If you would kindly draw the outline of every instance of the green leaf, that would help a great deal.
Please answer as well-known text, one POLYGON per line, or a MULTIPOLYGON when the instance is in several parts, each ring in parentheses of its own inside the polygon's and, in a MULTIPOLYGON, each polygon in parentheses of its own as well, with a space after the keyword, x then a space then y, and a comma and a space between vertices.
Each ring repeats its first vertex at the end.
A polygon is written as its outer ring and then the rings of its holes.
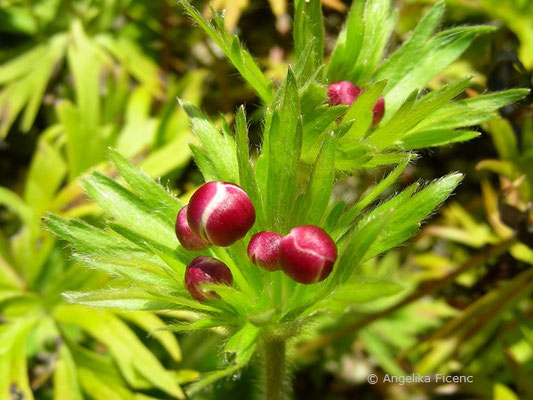
MULTIPOLYGON (((64 293, 64 297, 68 302, 96 307, 112 308, 119 309, 137 311, 153 311, 172 310, 189 309, 207 312, 219 312, 219 310, 206 304, 200 303, 188 297, 178 296, 174 294, 170 296, 154 293, 150 293, 146 291, 132 288, 126 289, 105 289, 86 292, 68 292, 64 293)), ((184 292, 183 296, 188 296, 184 292)))
POLYGON ((346 303, 356 303, 360 304, 369 302, 397 294, 404 290, 404 286, 396 282, 388 280, 366 279, 360 279, 358 280, 353 280, 337 289, 332 297, 336 300, 346 303))
POLYGON ((362 210, 372 203, 377 197, 392 185, 405 169, 411 160, 411 158, 408 154, 404 159, 387 177, 383 179, 376 185, 363 197, 341 216, 339 226, 346 226, 354 221, 362 210))
POLYGON ((101 117, 100 113, 101 109, 99 88, 101 79, 100 72, 103 64, 102 53, 86 35, 80 21, 76 20, 71 27, 71 33, 72 41, 68 49, 68 57, 69 67, 73 74, 76 99, 76 108, 69 102, 58 105, 58 113, 67 133, 67 145, 70 167, 70 175, 71 181, 87 169, 103 159, 106 145, 106 137, 100 129, 101 117))
POLYGON ((344 139, 342 145, 337 146, 337 152, 335 160, 335 166, 338 170, 349 171, 354 171, 360 169, 364 166, 374 157, 375 149, 364 140, 354 139, 344 139))
MULTIPOLYGON (((373 244, 369 252, 368 257, 374 256, 400 244, 418 231, 421 221, 437 208, 452 192, 462 179, 462 174, 455 173, 440 179, 428 185, 416 193, 407 200, 404 200, 400 203, 396 202, 392 208, 392 215, 389 216, 390 221, 388 225, 389 229, 373 244)), ((390 207, 390 204, 385 203, 382 207, 390 207)))
POLYGON ((359 334, 360 338, 363 342, 365 347, 374 359, 376 359, 385 371, 391 375, 402 376, 406 374, 404 370, 399 364, 396 359, 394 350, 389 348, 379 336, 369 330, 369 328, 360 330, 359 334))
POLYGON ((61 129, 59 125, 53 125, 43 132, 39 138, 36 151, 33 156, 25 183, 24 198, 27 204, 39 213, 43 210, 49 207, 50 203, 64 179, 67 172, 67 166, 62 154, 58 137, 61 129))
POLYGON ((10 324, 0 326, 0 398, 7 399, 11 398, 11 395, 15 389, 26 399, 33 400, 33 396, 29 381, 27 361, 27 344, 28 336, 36 321, 35 315, 28 315, 17 320, 10 324))
POLYGON ((198 24, 211 39, 215 42, 238 71, 243 78, 248 82, 261 98, 265 104, 270 104, 272 100, 272 91, 271 84, 254 61, 249 52, 243 48, 236 36, 231 36, 223 27, 223 23, 219 16, 215 16, 216 29, 211 23, 204 20, 200 13, 186 0, 180 0, 180 2, 187 12, 198 24))
MULTIPOLYGON (((458 58, 470 45, 477 35, 493 31, 494 28, 486 26, 472 27, 464 27, 451 29, 440 33, 431 40, 426 40, 426 47, 425 51, 420 51, 418 57, 410 59, 408 71, 398 73, 401 79, 396 82, 389 82, 385 90, 385 100, 387 112, 384 118, 385 122, 388 118, 388 115, 392 115, 409 95, 414 90, 421 90, 428 81, 458 58)), ((373 78, 379 80, 389 78, 383 71, 373 78)))
POLYGON ((99 126, 89 126, 77 108, 70 101, 62 101, 56 108, 58 118, 66 134, 67 142, 66 147, 69 166, 69 179, 72 181, 92 166, 103 159, 105 145, 99 126))
POLYGON ((405 136, 401 141, 401 147, 406 150, 415 149, 419 149, 445 145, 453 143, 467 141, 480 136, 480 133, 476 131, 444 129, 433 129, 431 130, 421 131, 405 136))
POLYGON ((266 217, 264 213, 263 197, 259 190, 259 186, 252 166, 250 163, 249 154, 249 148, 248 131, 246 123, 246 117, 244 107, 240 107, 236 115, 235 124, 235 137, 237 157, 239 172, 239 182, 254 204, 257 216, 257 226, 265 226, 266 222, 266 217))
POLYGON ((110 275, 123 278, 132 282, 140 287, 153 288, 159 287, 163 290, 174 290, 178 288, 182 288, 181 284, 178 285, 174 279, 171 279, 164 273, 165 269, 159 265, 154 264, 148 257, 131 257, 127 259, 119 259, 115 256, 108 257, 102 256, 97 257, 89 256, 83 256, 77 255, 75 257, 91 268, 96 270, 103 271, 110 275))
POLYGON ((302 161, 309 163, 314 162, 322 144, 323 136, 329 134, 333 131, 332 126, 342 115, 346 111, 347 107, 343 105, 339 106, 320 105, 317 107, 311 110, 302 103, 302 109, 307 110, 303 116, 302 156, 301 157, 302 161))
POLYGON ((347 283, 356 271, 360 263, 368 258, 369 249, 390 229, 392 212, 388 211, 381 214, 375 218, 366 221, 358 225, 341 243, 340 254, 336 269, 327 285, 330 287, 326 292, 333 290, 338 283, 347 283))
POLYGON ((412 70, 414 65, 424 58, 428 50, 428 42, 435 31, 444 13, 445 7, 445 3, 441 0, 434 5, 420 21, 410 36, 408 40, 385 61, 376 72, 374 79, 386 79, 388 83, 387 87, 389 90, 398 84, 398 82, 412 70))
POLYGON ((513 128, 507 120, 503 119, 496 119, 489 122, 489 132, 500 157, 504 160, 513 161, 517 161, 519 153, 517 139, 513 128))
POLYGON ((363 86, 370 80, 380 60, 393 28, 396 18, 396 13, 390 14, 390 0, 369 0, 365 2, 353 2, 345 27, 339 36, 333 52, 327 72, 329 81, 349 80, 363 86))
MULTIPOLYGON (((221 133, 201 111, 191 103, 186 101, 180 101, 180 105, 184 108, 191 121, 193 131, 199 139, 205 151, 204 155, 217 172, 217 180, 221 180, 231 182, 238 183, 239 171, 234 140, 226 135, 221 133)), ((197 154, 192 147, 195 158, 197 154)), ((200 167, 205 163, 202 160, 200 167)))
POLYGON ((289 68, 287 78, 280 90, 275 101, 275 109, 268 134, 268 171, 266 199, 266 208, 270 222, 273 226, 269 228, 282 232, 288 228, 287 223, 292 210, 297 193, 295 189, 296 175, 300 158, 302 135, 302 122, 300 118, 300 109, 298 91, 294 75, 289 68))
POLYGON ((218 178, 218 173, 215 167, 212 163, 204 150, 192 144, 189 145, 189 146, 193 155, 194 160, 203 176, 206 182, 212 181, 216 181, 218 178))
POLYGON ((343 118, 343 122, 354 120, 350 128, 339 142, 342 147, 343 140, 358 139, 364 138, 366 136, 366 132, 371 128, 373 117, 373 107, 381 95, 384 88, 387 83, 386 81, 382 81, 373 85, 357 98, 357 99, 348 110, 343 118))
POLYGON ((140 311, 136 312, 128 312, 120 314, 123 318, 132 322, 136 325, 140 327, 161 343, 161 344, 169 354, 173 360, 178 362, 182 360, 181 350, 177 341, 176 337, 169 332, 164 330, 166 327, 166 323, 153 313, 147 312, 140 311))
POLYGON ((247 322, 243 327, 232 336, 227 343, 224 350, 229 353, 234 354, 233 362, 225 369, 204 374, 200 380, 187 387, 187 395, 192 396, 204 388, 223 378, 230 376, 246 365, 254 353, 260 331, 257 327, 247 322))
POLYGON ((322 67, 323 61, 324 37, 324 31, 321 4, 320 0, 296 0, 294 6, 294 22, 293 35, 296 58, 300 61, 301 56, 307 58, 306 67, 302 70, 308 70, 307 74, 296 74, 303 77, 302 82, 305 82, 305 77, 309 77, 313 72, 322 67), (307 50, 308 55, 304 54, 307 50))
POLYGON ((130 163, 115 150, 110 150, 108 154, 109 159, 113 162, 121 176, 126 180, 133 190, 146 205, 163 213, 167 216, 170 223, 174 223, 177 214, 183 205, 181 201, 172 195, 160 185, 130 163))
POLYGON ((325 138, 320 152, 313 167, 307 188, 302 202, 303 206, 299 212, 298 223, 308 225, 318 225, 322 219, 323 215, 327 208, 333 188, 335 176, 335 138, 329 135, 325 138))
POLYGON ((66 345, 61 345, 59 352, 59 357, 57 361, 56 360, 53 382, 54 382, 54 400, 82 400, 83 398, 77 376, 76 366, 69 349, 66 345))
POLYGON ((96 39, 97 43, 101 45, 106 49, 120 61, 120 65, 128 71, 137 81, 141 83, 143 87, 147 88, 154 97, 161 97, 163 94, 163 83, 161 78, 162 74, 160 69, 156 63, 131 40, 123 36, 116 39, 112 36, 107 34, 101 34, 96 39))
POLYGON ((120 185, 104 175, 99 173, 94 173, 84 179, 83 185, 89 196, 118 221, 128 228, 137 233, 144 236, 149 237, 153 240, 171 248, 177 247, 178 243, 174 234, 173 226, 168 224, 168 219, 162 216, 160 212, 153 209, 141 201, 133 194, 120 185))
POLYGON ((36 231, 35 222, 35 216, 33 211, 17 194, 6 188, 0 186, 0 205, 4 206, 13 211, 23 222, 26 227, 30 229, 34 227, 36 231))
POLYGON ((143 86, 139 86, 133 90, 128 100, 126 107, 123 127, 120 132, 117 139, 116 146, 119 152, 128 157, 131 157, 139 154, 152 146, 155 140, 158 121, 149 115, 153 106, 152 101, 152 96, 149 90, 143 86))
POLYGON ((492 93, 455 101, 444 106, 422 121, 412 132, 417 132, 421 130, 450 129, 477 125, 482 123, 497 116, 496 110, 506 105, 515 103, 521 99, 529 93, 529 89, 513 89, 505 91, 492 93))
POLYGON ((335 44, 326 72, 327 77, 330 82, 346 80, 353 66, 360 51, 362 45, 364 34, 364 23, 363 18, 365 2, 360 1, 352 3, 345 25, 339 35, 335 44))
POLYGON ((243 365, 248 362, 255 349, 261 331, 261 329, 248 322, 245 325, 232 335, 224 347, 224 352, 232 354, 232 362, 238 365, 243 365))
POLYGON ((0 85, 5 85, 0 92, 0 109, 2 116, 0 123, 0 138, 5 137, 21 111, 26 107, 22 116, 20 128, 23 132, 29 131, 33 125, 36 116, 42 104, 43 97, 50 79, 57 65, 64 56, 67 36, 61 33, 50 37, 45 44, 38 46, 7 62, 0 66, 0 85))
POLYGON ((60 321, 78 326, 102 343, 107 346, 128 382, 135 387, 137 379, 134 374, 138 373, 156 387, 176 398, 184 398, 184 394, 171 375, 159 362, 156 358, 144 345, 125 323, 111 313, 102 311, 97 312, 83 307, 67 306, 56 308, 54 315, 60 321))
POLYGON ((471 78, 467 77, 452 85, 446 86, 425 96, 413 103, 414 96, 399 109, 389 121, 380 125, 369 138, 369 141, 379 149, 385 149, 397 145, 402 138, 411 130, 443 106, 469 86, 471 78))

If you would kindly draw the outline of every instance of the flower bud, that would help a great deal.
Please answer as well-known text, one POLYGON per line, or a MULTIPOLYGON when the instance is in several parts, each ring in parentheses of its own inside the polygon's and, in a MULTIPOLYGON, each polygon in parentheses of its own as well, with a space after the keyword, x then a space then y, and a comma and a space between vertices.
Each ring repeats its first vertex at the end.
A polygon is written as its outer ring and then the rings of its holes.
POLYGON ((213 291, 209 291, 201 289, 201 285, 208 283, 224 284, 231 286, 233 282, 232 274, 229 268, 222 262, 214 258, 207 256, 199 256, 192 260, 186 268, 185 277, 185 285, 192 297, 193 297, 199 301, 205 301, 211 298, 218 298, 219 296, 213 291))
POLYGON ((279 259, 282 270, 290 277, 297 282, 305 284, 310 284, 324 280, 331 272, 337 257, 337 251, 335 243, 327 233, 319 227, 309 225, 294 228, 281 240, 279 252, 279 259))
POLYGON ((383 97, 379 97, 379 98, 375 104, 374 104, 372 112, 373 112, 373 117, 372 126, 374 126, 378 124, 382 119, 384 115, 385 111, 385 101, 383 97))
POLYGON ((186 204, 179 212, 176 219, 175 228, 175 232, 179 242, 186 249, 194 251, 198 251, 206 249, 212 245, 210 243, 204 240, 193 232, 190 228, 187 219, 187 211, 188 207, 186 204))
POLYGON ((190 199, 187 214, 187 220, 192 231, 206 241, 219 246, 225 247, 230 245, 245 236, 255 222, 255 209, 246 192, 237 185, 225 182, 208 182, 199 188, 190 199))
POLYGON ((248 255, 252 262, 256 265, 269 271, 279 270, 278 258, 279 247, 282 237, 280 234, 266 231, 262 231, 252 236, 247 249, 248 255))
MULTIPOLYGON (((330 105, 346 105, 350 106, 364 91, 349 81, 332 82, 328 87, 328 97, 330 105)), ((372 126, 376 125, 382 120, 385 110, 385 102, 383 97, 380 97, 374 105, 372 110, 373 114, 372 126)))
POLYGON ((330 105, 351 105, 359 95, 361 91, 358 87, 351 82, 347 81, 341 81, 337 82, 331 83, 328 87, 327 93, 330 105))

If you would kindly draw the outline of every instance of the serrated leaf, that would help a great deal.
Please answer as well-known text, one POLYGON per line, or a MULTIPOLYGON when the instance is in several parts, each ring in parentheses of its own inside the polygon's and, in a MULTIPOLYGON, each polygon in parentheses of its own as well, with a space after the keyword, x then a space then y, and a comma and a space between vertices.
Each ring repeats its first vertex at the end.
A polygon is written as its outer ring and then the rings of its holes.
POLYGON ((305 108, 302 103, 302 109, 309 110, 304 113, 303 119, 302 153, 301 158, 303 162, 310 163, 314 162, 322 144, 325 135, 330 134, 328 131, 342 115, 346 111, 347 107, 343 105, 339 106, 320 105, 312 110, 305 108))
POLYGON ((321 4, 320 0, 296 0, 294 6, 294 24, 293 33, 295 52, 298 62, 305 56, 305 66, 301 69, 308 72, 295 75, 304 78, 310 76, 316 69, 321 67, 323 62, 324 36, 324 31, 321 4), (307 56, 304 51, 308 52, 307 56))
POLYGON ((68 292, 64 293, 64 297, 68 302, 96 307, 112 308, 136 311, 153 311, 172 310, 189 309, 207 312, 220 312, 215 308, 186 297, 188 295, 182 292, 183 296, 178 296, 174 294, 171 296, 167 296, 133 288, 126 289, 105 289, 86 292, 68 292))
POLYGON ((422 121, 412 132, 430 129, 451 129, 472 126, 480 124, 496 116, 496 110, 506 105, 516 103, 530 92, 526 89, 512 89, 505 91, 492 93, 455 101, 444 106, 422 121))
POLYGON ((415 102, 409 107, 402 107, 390 120, 385 123, 380 124, 379 128, 376 129, 368 139, 370 143, 374 145, 379 149, 385 149, 397 145, 400 140, 411 130, 432 114, 438 110, 469 86, 471 78, 467 77, 454 84, 442 88, 423 97, 415 102))
POLYGON ((364 86, 372 76, 380 60, 393 28, 396 17, 395 13, 390 14, 390 0, 368 0, 368 1, 353 2, 345 27, 341 32, 338 38, 328 67, 327 74, 329 81, 335 81, 348 80, 364 86))
POLYGON ((429 46, 427 42, 435 31, 444 13, 445 7, 444 1, 438 1, 424 16, 411 34, 408 40, 385 61, 376 72, 374 79, 386 79, 388 83, 388 88, 394 87, 404 76, 408 74, 415 64, 425 56, 426 48, 429 46))
POLYGON ((381 95, 384 88, 387 83, 386 81, 382 81, 373 85, 362 93, 348 110, 343 118, 343 122, 352 120, 354 121, 350 128, 343 136, 339 142, 342 147, 342 140, 359 139, 364 138, 367 132, 370 128, 373 120, 373 107, 381 95))
POLYGON ((189 102, 181 100, 180 104, 184 109, 188 115, 191 121, 193 131, 199 139, 205 151, 205 157, 215 169, 217 173, 217 179, 219 180, 238 183, 239 173, 238 164, 236 154, 235 143, 232 139, 221 133, 201 111, 189 102))
POLYGON ((449 196, 462 179, 462 174, 451 174, 428 185, 406 200, 394 205, 390 219, 389 229, 375 242, 369 252, 368 257, 375 255, 398 245, 407 239, 418 231, 420 222, 425 218, 449 196))
POLYGON ((166 219, 159 213, 141 201, 134 195, 119 184, 102 174, 98 173, 94 173, 84 179, 83 185, 89 196, 118 221, 128 228, 137 233, 153 239, 153 240, 171 248, 176 248, 178 243, 173 230, 173 226, 168 224, 166 219))
POLYGON ((235 122, 235 137, 237 157, 239 172, 239 182, 254 204, 257 216, 257 226, 261 227, 266 225, 264 209, 263 198, 259 190, 259 186, 252 165, 250 164, 249 153, 249 148, 248 131, 246 123, 246 117, 244 107, 240 107, 236 115, 235 122))
POLYGON ((427 148, 432 147, 441 146, 453 143, 467 141, 480 136, 480 133, 476 131, 444 129, 430 129, 432 130, 419 131, 415 133, 406 135, 405 137, 401 139, 401 147, 406 150, 427 148))
MULTIPOLYGON (((233 37, 223 28, 222 24, 217 24, 217 28, 205 20, 197 10, 186 0, 180 0, 180 2, 186 10, 189 15, 193 18, 204 31, 220 48, 245 80, 254 88, 265 104, 270 104, 272 97, 272 93, 271 84, 254 61, 250 53, 241 46, 237 37, 233 37)), ((218 17, 215 15, 215 24, 218 17)))
POLYGON ((298 207, 299 211, 297 220, 298 224, 311 225, 318 225, 321 220, 329 202, 333 187, 335 176, 335 138, 329 135, 325 138, 320 152, 313 167, 306 191, 302 200, 303 207, 298 207))
POLYGON ((166 290, 174 290, 178 288, 182 288, 182 285, 178 285, 175 281, 169 278, 162 272, 163 268, 158 265, 151 264, 149 260, 145 259, 137 259, 133 257, 128 259, 118 259, 115 257, 87 257, 77 256, 83 263, 92 269, 103 271, 113 276, 126 279, 139 286, 149 288, 159 287, 166 290))
POLYGON ((300 118, 300 108, 298 92, 294 75, 290 69, 287 78, 279 92, 275 101, 275 109, 268 135, 269 150, 268 155, 268 167, 266 199, 266 209, 272 229, 283 232, 287 229, 286 225, 296 197, 295 183, 296 179, 296 173, 300 159, 302 135, 302 122, 300 118))
POLYGON ((405 169, 412 158, 408 154, 389 175, 383 179, 376 185, 363 197, 340 217, 340 226, 345 226, 354 221, 362 210, 373 202, 381 193, 392 185, 405 169))
POLYGON ((132 252, 138 251, 138 247, 117 235, 113 235, 88 224, 82 220, 74 219, 65 219, 53 214, 49 214, 44 220, 45 226, 56 235, 74 245, 78 249, 88 253, 96 252, 105 250, 105 252, 113 254, 117 252, 132 256, 132 252))
POLYGON ((174 223, 177 214, 183 205, 181 201, 172 195, 160 185, 140 170, 136 168, 123 157, 116 150, 110 150, 108 154, 109 157, 116 167, 122 178, 124 178, 132 188, 135 193, 144 203, 168 217, 170 224, 174 223))
MULTIPOLYGON (((402 74, 401 79, 394 84, 390 83, 385 90, 385 98, 387 113, 384 118, 385 122, 388 118, 387 115, 392 115, 413 90, 418 90, 423 89, 424 85, 434 76, 445 68, 462 54, 470 45, 477 35, 492 31, 493 28, 486 26, 472 27, 467 27, 451 29, 440 33, 431 40, 426 41, 426 51, 421 53, 423 56, 416 62, 411 61, 410 67, 406 74, 402 74)), ((374 79, 387 79, 387 75, 379 74, 374 79)))

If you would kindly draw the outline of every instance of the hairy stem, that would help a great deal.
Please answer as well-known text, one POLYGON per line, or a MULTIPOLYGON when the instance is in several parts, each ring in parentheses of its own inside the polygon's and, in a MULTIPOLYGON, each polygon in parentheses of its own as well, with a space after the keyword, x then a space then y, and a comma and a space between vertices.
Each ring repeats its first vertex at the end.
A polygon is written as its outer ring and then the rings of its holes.
POLYGON ((276 338, 264 338, 264 344, 266 381, 266 400, 283 400, 283 391, 286 368, 286 344, 284 339, 276 338))

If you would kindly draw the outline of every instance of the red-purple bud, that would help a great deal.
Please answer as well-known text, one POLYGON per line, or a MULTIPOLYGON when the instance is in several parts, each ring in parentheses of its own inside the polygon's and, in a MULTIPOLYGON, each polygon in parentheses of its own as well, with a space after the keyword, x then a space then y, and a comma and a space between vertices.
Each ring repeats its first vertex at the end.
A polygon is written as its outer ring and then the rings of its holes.
POLYGON ((372 112, 373 112, 373 117, 372 126, 374 126, 378 124, 382 119, 384 115, 385 111, 385 101, 383 97, 379 97, 379 98, 375 104, 374 104, 372 112))
POLYGON ((199 188, 190 199, 187 214, 187 220, 192 231, 206 241, 221 247, 228 246, 245 236, 255 222, 255 210, 253 205, 245 191, 237 185, 225 182, 208 182, 199 188))
POLYGON ((187 219, 187 211, 188 207, 186 204, 179 212, 176 219, 175 228, 176 235, 181 245, 188 250, 197 251, 203 250, 208 248, 212 245, 210 243, 204 240, 193 232, 190 228, 187 219))
POLYGON ((278 256, 280 243, 282 239, 282 235, 273 232, 263 231, 253 235, 249 243, 247 250, 249 257, 254 264, 269 271, 274 271, 279 269, 278 256))
POLYGON ((280 266, 285 273, 294 280, 300 283, 306 284, 310 284, 324 280, 331 272, 337 257, 337 251, 335 243, 327 233, 319 227, 309 225, 294 228, 281 240, 279 254, 280 266))
POLYGON ((351 82, 347 81, 341 81, 337 82, 331 83, 328 87, 327 93, 330 105, 351 105, 359 95, 361 91, 356 85, 351 82))
POLYGON ((211 298, 218 298, 219 296, 213 291, 209 291, 201 289, 201 285, 208 283, 224 284, 231 286, 233 282, 233 278, 230 269, 222 262, 214 258, 207 256, 199 256, 192 260, 186 268, 185 277, 185 284, 191 296, 200 301, 205 301, 211 298))

